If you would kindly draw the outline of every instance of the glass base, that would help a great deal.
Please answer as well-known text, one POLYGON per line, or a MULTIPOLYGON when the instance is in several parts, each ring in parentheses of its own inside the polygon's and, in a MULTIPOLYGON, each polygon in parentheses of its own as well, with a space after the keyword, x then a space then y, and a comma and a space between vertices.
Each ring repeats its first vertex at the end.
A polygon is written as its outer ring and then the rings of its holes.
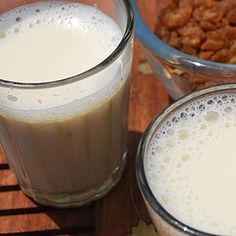
POLYGON ((64 208, 75 207, 83 205, 103 197, 105 195, 118 183, 121 178, 125 168, 126 164, 126 154, 125 152, 122 165, 115 170, 110 177, 103 182, 103 183, 85 191, 82 191, 70 193, 54 194, 36 190, 30 187, 23 183, 20 183, 20 186, 23 192, 37 202, 37 203, 49 206, 51 206, 59 208, 64 208))

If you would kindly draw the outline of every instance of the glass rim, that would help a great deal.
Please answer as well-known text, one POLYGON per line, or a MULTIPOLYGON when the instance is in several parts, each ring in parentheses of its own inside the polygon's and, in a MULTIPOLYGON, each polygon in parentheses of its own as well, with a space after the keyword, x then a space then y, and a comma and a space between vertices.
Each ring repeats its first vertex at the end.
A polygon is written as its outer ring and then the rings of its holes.
POLYGON ((131 4, 133 8, 135 19, 135 33, 137 37, 141 42, 145 48, 149 49, 149 50, 165 60, 169 63, 178 66, 183 66, 188 69, 196 71, 201 70, 202 72, 210 74, 211 73, 221 76, 228 76, 232 75, 236 76, 236 65, 232 64, 220 63, 202 59, 188 55, 170 46, 159 38, 159 37, 152 32, 143 20, 139 12, 137 5, 137 0, 130 0, 131 4))
POLYGON ((150 188, 146 177, 144 165, 144 158, 146 154, 147 148, 155 132, 164 119, 173 111, 177 109, 183 105, 187 102, 190 102, 195 99, 212 93, 217 92, 229 90, 236 90, 236 83, 231 83, 233 84, 218 85, 198 91, 192 93, 185 96, 181 98, 165 109, 155 117, 146 130, 143 134, 141 139, 139 145, 136 158, 136 175, 139 187, 144 198, 155 213, 160 217, 168 224, 170 225, 178 231, 184 233, 186 233, 192 236, 225 236, 227 235, 214 234, 208 233, 194 228, 182 222, 169 213, 155 197, 150 188))
POLYGON ((129 2, 130 1, 123 0, 119 0, 123 5, 127 18, 125 31, 121 40, 118 46, 114 49, 112 53, 101 62, 93 67, 87 70, 86 71, 73 76, 68 77, 53 81, 46 82, 32 83, 19 82, 7 80, 0 78, 0 86, 5 87, 15 88, 26 89, 40 89, 47 88, 56 87, 73 83, 87 78, 88 77, 92 76, 94 74, 104 70, 119 57, 128 43, 133 34, 134 26, 134 16, 132 8, 129 2))

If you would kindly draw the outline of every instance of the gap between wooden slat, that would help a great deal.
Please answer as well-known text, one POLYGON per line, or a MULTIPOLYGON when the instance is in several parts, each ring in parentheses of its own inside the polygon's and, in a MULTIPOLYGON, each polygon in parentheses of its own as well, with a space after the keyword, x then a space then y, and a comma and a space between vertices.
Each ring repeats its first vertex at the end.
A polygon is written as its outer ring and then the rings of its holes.
POLYGON ((94 209, 84 209, 80 210, 79 208, 73 210, 51 211, 51 212, 28 214, 0 216, 0 235, 5 234, 11 234, 15 235, 15 233, 20 233, 24 235, 29 232, 40 232, 41 230, 41 235, 43 235, 42 232, 50 232, 48 231, 62 232, 62 230, 75 229, 81 230, 80 232, 88 232, 82 229, 90 229, 94 227, 95 223, 94 209))
POLYGON ((72 212, 77 211, 81 214, 94 210, 94 208, 93 206, 89 206, 81 208, 77 208, 61 209, 51 207, 43 206, 35 206, 37 207, 26 208, 8 209, 0 210, 0 216, 4 216, 28 214, 43 213, 52 213, 50 212, 57 213, 62 213, 69 214, 72 212))
POLYGON ((50 230, 35 231, 27 232, 22 232, 18 233, 18 232, 2 234, 0 235, 9 236, 13 236, 11 235, 18 236, 38 236, 55 235, 62 235, 67 234, 71 235, 71 234, 79 236, 94 236, 95 234, 95 226, 91 225, 92 226, 80 227, 70 228, 66 229, 50 230))
POLYGON ((0 170, 8 170, 9 169, 9 165, 7 163, 3 163, 1 164, 0 165, 0 170))
POLYGON ((4 185, 0 186, 0 192, 13 191, 19 191, 20 189, 19 185, 17 184, 15 185, 4 185))
POLYGON ((14 173, 9 169, 3 169, 1 170, 0 171, 0 186, 7 185, 14 185, 18 184, 18 182, 14 173))

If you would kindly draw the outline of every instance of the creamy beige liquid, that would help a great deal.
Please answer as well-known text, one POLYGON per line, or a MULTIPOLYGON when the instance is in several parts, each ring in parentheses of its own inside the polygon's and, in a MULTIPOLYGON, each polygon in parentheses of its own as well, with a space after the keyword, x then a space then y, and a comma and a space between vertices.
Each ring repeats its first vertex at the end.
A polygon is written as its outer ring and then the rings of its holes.
MULTIPOLYGON (((127 80, 131 64, 131 49, 123 66, 123 55, 108 68, 97 74, 73 84, 45 89, 25 90, 15 89, 3 91, 0 100, 2 108, 2 115, 0 123, 1 142, 9 160, 16 173, 22 185, 40 191, 52 193, 68 193, 84 191, 86 193, 87 189, 101 185, 105 182, 109 183, 112 173, 118 171, 124 163, 123 157, 126 151, 126 124, 128 93, 129 88, 127 80)), ((55 2, 43 2, 18 8, 0 16, 0 77, 12 81, 36 83, 50 81, 54 81, 79 74, 97 65, 110 55, 118 45, 122 37, 121 30, 112 19, 105 15, 94 6, 88 6, 77 3, 72 4, 55 2)))
POLYGON ((194 228, 208 233, 224 235, 236 235, 236 206, 235 202, 236 196, 236 154, 235 150, 236 140, 236 95, 218 95, 207 97, 196 101, 181 109, 176 114, 172 114, 164 124, 156 133, 149 147, 148 156, 145 163, 145 168, 149 184, 154 195, 165 209, 178 220, 194 228))

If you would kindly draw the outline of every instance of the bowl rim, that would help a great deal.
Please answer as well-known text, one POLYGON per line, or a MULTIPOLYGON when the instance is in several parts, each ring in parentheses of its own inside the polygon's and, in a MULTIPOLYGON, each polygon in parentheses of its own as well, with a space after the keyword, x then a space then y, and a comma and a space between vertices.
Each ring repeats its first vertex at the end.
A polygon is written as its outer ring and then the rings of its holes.
POLYGON ((152 191, 149 185, 145 172, 144 161, 148 146, 153 136, 158 128, 160 124, 169 114, 183 105, 195 99, 200 97, 209 95, 213 93, 225 91, 236 90, 236 83, 230 83, 232 84, 218 85, 197 91, 190 94, 184 96, 165 109, 154 118, 145 131, 140 141, 137 153, 135 166, 136 172, 136 176, 139 188, 147 205, 165 222, 170 226, 171 226, 179 232, 184 233, 191 236, 224 236, 219 234, 213 234, 201 231, 190 226, 184 223, 177 219, 163 207, 161 203, 157 200, 152 191))
POLYGON ((137 4, 137 0, 130 0, 131 6, 132 4, 135 20, 135 33, 136 37, 140 40, 144 47, 148 49, 156 54, 172 65, 184 67, 194 71, 199 71, 200 69, 202 73, 212 74, 220 76, 236 76, 236 65, 232 64, 221 63, 205 60, 195 57, 191 56, 180 51, 170 46, 162 40, 151 31, 150 31, 148 27, 143 20, 140 14, 139 15, 139 10, 137 4))

